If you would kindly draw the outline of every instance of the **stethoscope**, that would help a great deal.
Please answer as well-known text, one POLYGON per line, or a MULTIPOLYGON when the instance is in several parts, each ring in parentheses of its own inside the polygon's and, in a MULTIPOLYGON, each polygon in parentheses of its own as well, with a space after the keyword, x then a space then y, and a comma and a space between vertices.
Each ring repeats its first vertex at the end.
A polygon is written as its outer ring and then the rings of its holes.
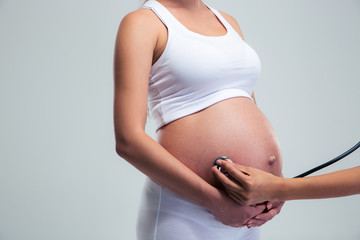
MULTIPOLYGON (((344 158, 356 150, 360 147, 360 142, 358 142, 358 143, 348 150, 340 155, 318 166, 300 174, 294 177, 295 178, 301 178, 309 175, 324 168, 333 164, 344 158)), ((215 166, 220 170, 221 170, 221 166, 217 164, 217 161, 220 160, 231 160, 231 159, 225 156, 221 156, 214 161, 214 166, 215 166)), ((227 174, 227 172, 224 172, 224 174, 227 174)))

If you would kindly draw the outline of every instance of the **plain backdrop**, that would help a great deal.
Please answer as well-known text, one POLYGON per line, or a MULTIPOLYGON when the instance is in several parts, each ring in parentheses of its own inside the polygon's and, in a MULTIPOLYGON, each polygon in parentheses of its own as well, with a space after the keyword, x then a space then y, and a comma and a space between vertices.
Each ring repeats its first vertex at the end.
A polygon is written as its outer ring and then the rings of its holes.
MULTIPOLYGON (((32 0, 0 0, 0 240, 135 240, 135 222, 144 176, 115 153, 112 114, 113 88, 112 68, 114 41, 119 23, 125 14, 138 8, 141 3, 137 0, 84 0, 70 1, 32 0)), ((208 0, 209 5, 232 15, 238 20, 247 41, 257 52, 262 62, 262 74, 255 90, 258 106, 270 120, 280 140, 284 162, 283 168, 285 177, 291 177, 342 153, 360 140, 360 83, 360 0, 354 0, 256 0, 208 0)), ((263 227, 263 239, 360 240, 360 195, 337 199, 296 201, 286 203, 281 213, 263 227)), ((360 154, 359 150, 343 161, 321 172, 327 172, 360 165, 360 154)), ((153 120, 149 119, 147 126, 147 133, 155 138, 153 120)))

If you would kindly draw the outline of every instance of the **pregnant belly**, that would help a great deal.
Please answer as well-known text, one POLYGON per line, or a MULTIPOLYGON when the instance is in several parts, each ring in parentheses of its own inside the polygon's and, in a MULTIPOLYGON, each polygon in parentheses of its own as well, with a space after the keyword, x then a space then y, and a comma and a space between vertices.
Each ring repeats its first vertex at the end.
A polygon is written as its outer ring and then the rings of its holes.
POLYGON ((282 168, 281 155, 278 140, 268 120, 250 99, 242 97, 228 99, 215 104, 201 111, 182 118, 167 125, 158 131, 157 140, 169 152, 193 171, 213 186, 219 187, 220 183, 215 178, 211 170, 214 160, 221 156, 226 156, 230 158, 235 162, 243 165, 255 167, 279 176, 282 168))

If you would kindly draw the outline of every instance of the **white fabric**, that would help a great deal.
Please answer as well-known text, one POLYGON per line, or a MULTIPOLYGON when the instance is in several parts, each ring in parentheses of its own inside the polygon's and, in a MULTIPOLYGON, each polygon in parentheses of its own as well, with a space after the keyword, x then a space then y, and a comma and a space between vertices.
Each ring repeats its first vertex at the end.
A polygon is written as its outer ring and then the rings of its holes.
POLYGON ((220 101, 234 97, 246 97, 251 99, 251 95, 255 84, 260 74, 260 62, 256 53, 240 36, 223 17, 218 11, 210 7, 208 7, 215 15, 227 30, 227 34, 220 36, 206 36, 191 31, 183 25, 161 4, 155 0, 149 0, 142 6, 152 10, 168 29, 168 38, 166 47, 163 53, 152 67, 149 82, 149 94, 148 99, 150 114, 157 122, 157 130, 161 127, 179 118, 192 114, 220 101))
POLYGON ((260 228, 253 228, 249 229, 245 227, 239 228, 235 228, 224 225, 220 222, 205 208, 181 197, 164 188, 147 178, 143 191, 142 202, 139 211, 137 227, 137 239, 140 240, 260 240, 260 228))

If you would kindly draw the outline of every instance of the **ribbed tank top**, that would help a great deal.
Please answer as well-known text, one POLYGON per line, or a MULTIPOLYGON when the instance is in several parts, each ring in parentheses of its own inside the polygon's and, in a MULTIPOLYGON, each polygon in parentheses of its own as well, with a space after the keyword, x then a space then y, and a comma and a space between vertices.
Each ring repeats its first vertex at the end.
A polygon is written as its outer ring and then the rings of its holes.
POLYGON ((204 109, 222 100, 235 97, 246 97, 252 99, 251 95, 256 82, 260 74, 260 62, 256 53, 240 36, 217 10, 207 6, 227 30, 226 34, 221 36, 207 36, 196 33, 188 29, 181 23, 161 4, 155 0, 149 0, 142 6, 152 10, 167 28, 168 32, 168 37, 165 49, 161 56, 152 66, 149 79, 148 102, 151 117, 156 120, 156 130, 173 121, 204 109))

